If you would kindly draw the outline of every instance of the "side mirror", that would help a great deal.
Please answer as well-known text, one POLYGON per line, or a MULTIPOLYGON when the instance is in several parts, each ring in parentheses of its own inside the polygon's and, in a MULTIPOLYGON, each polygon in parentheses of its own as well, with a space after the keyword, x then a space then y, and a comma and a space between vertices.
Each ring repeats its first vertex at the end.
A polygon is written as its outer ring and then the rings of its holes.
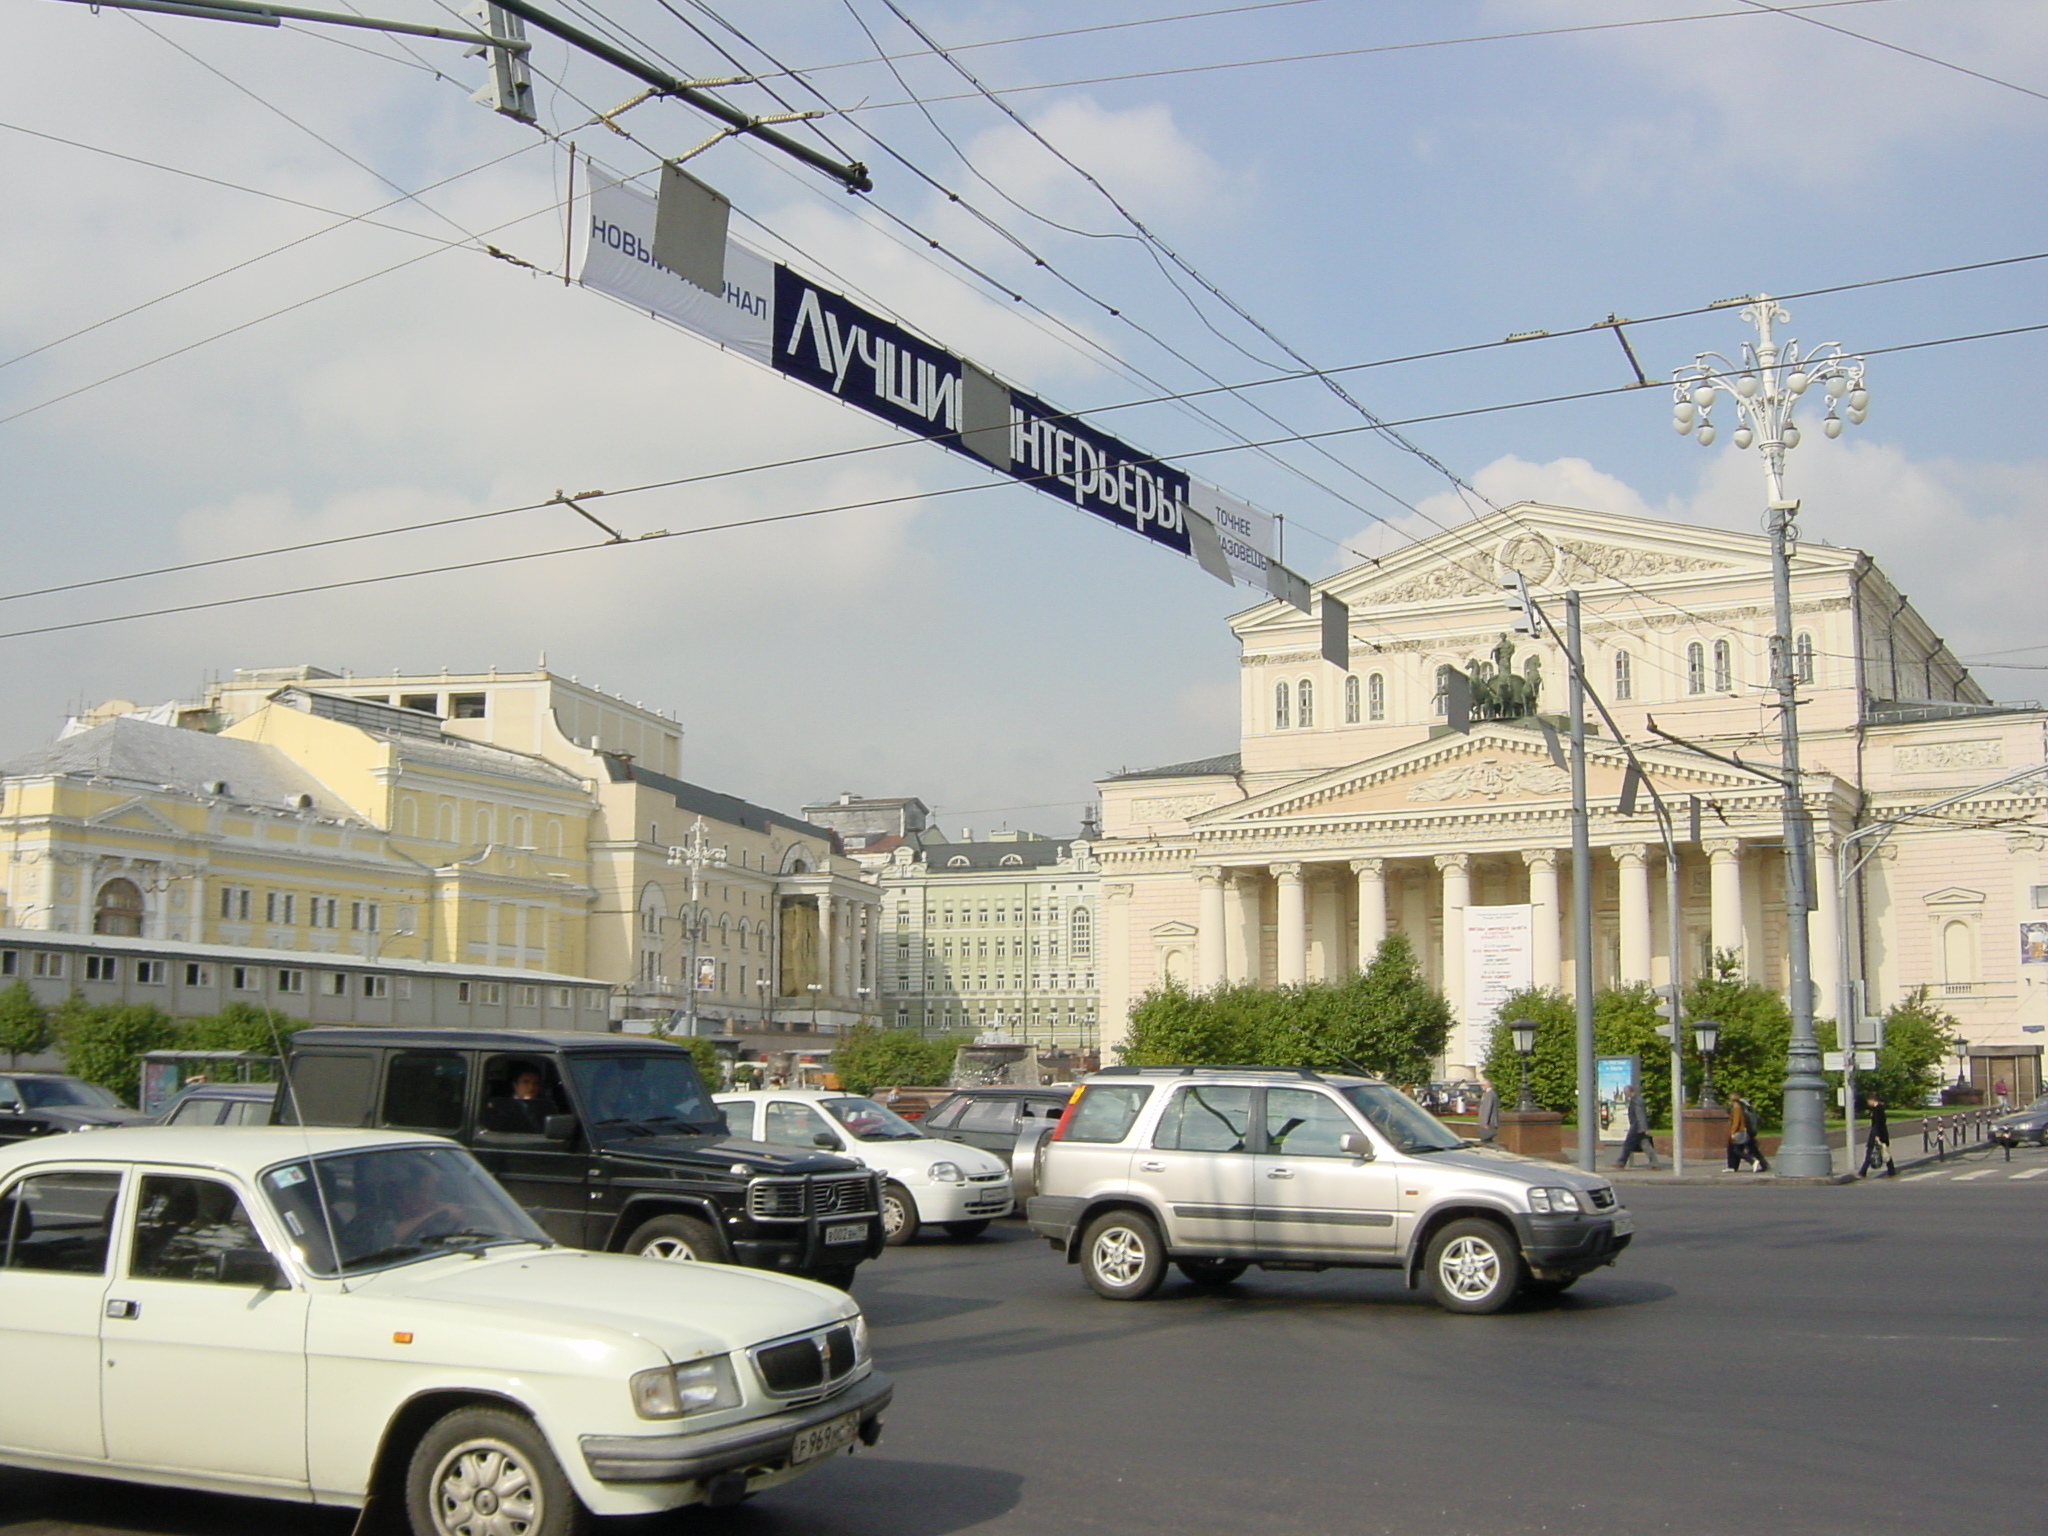
POLYGON ((835 1135, 826 1131, 815 1132, 812 1140, 814 1145, 820 1148, 833 1151, 841 1150, 841 1143, 835 1135))
POLYGON ((1362 1133, 1350 1132, 1340 1135, 1338 1145, 1340 1152, 1370 1162, 1376 1158, 1376 1153, 1370 1139, 1362 1133))
POLYGON ((577 1117, 572 1114, 550 1114, 543 1119, 543 1135, 546 1140, 556 1142, 567 1142, 572 1140, 577 1132, 578 1124, 577 1117))
POLYGON ((289 1290, 289 1282, 274 1258, 266 1249, 227 1249, 216 1254, 214 1277, 217 1283, 234 1286, 256 1286, 270 1290, 289 1290))

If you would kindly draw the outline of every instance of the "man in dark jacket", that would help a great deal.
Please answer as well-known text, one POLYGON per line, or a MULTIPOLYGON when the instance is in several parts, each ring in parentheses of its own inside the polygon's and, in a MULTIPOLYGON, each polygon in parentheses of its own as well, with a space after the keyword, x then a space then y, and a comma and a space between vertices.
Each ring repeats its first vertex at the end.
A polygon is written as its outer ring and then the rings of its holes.
POLYGON ((1628 1128, 1616 1165, 1619 1169, 1627 1167, 1630 1157, 1641 1151, 1652 1170, 1658 1167, 1654 1145, 1647 1123, 1647 1116, 1635 1085, 1625 1085, 1622 1091, 1628 1128))
POLYGON ((1869 1125, 1865 1156, 1859 1171, 1859 1177, 1867 1177, 1872 1167, 1881 1160, 1887 1177, 1896 1176, 1896 1169, 1890 1152, 1888 1122, 1885 1108, 1880 1098, 1874 1093, 1866 1096, 1866 1102, 1869 1125))
POLYGON ((1477 1138, 1481 1143, 1490 1144, 1495 1143, 1500 1123, 1500 1105, 1498 1092, 1490 1078, 1482 1076, 1483 1092, 1479 1102, 1477 1114, 1477 1138))

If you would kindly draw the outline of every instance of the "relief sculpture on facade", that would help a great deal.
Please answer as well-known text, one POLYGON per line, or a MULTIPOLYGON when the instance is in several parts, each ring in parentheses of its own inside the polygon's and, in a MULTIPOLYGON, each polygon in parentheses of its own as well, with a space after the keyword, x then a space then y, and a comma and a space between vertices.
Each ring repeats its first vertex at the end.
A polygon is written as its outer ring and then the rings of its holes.
POLYGON ((1555 794, 1569 788, 1569 774, 1549 764, 1525 763, 1504 766, 1498 758, 1486 758, 1479 762, 1445 770, 1415 784, 1407 792, 1408 801, 1432 803, 1476 796, 1493 802, 1506 793, 1555 794))
POLYGON ((2003 742, 1995 738, 1896 746, 1893 753, 1895 770, 1903 772, 1932 771, 1963 768, 1992 768, 2004 764, 2003 742))
POLYGON ((1187 795, 1138 799, 1131 803, 1130 812, 1134 821, 1147 822, 1181 820, 1209 809, 1217 803, 1215 795, 1187 795))

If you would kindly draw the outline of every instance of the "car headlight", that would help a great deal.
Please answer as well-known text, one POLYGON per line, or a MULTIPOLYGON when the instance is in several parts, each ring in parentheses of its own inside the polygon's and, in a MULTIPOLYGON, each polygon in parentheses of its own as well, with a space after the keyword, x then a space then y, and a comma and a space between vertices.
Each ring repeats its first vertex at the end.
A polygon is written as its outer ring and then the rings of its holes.
POLYGON ((667 1366, 636 1373, 629 1381, 636 1412, 646 1419, 670 1419, 739 1405, 741 1398, 729 1356, 719 1356, 678 1366, 667 1366))
POLYGON ((934 1182, 951 1184, 964 1182, 965 1177, 961 1168, 957 1163, 950 1161, 938 1161, 929 1166, 928 1175, 934 1182))
POLYGON ((868 1326, 864 1314, 856 1313, 851 1320, 851 1325, 856 1363, 865 1363, 871 1358, 868 1326))
POLYGON ((1576 1192, 1568 1188, 1556 1187, 1537 1187, 1529 1190, 1529 1203, 1532 1211, 1546 1213, 1573 1213, 1581 1211, 1582 1207, 1576 1192))

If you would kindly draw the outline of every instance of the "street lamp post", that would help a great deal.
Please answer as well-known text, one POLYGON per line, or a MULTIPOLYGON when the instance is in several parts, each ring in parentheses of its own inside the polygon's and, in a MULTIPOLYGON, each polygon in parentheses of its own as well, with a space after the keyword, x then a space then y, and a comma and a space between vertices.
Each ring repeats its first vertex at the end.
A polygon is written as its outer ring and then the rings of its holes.
POLYGON ((1712 1086, 1712 1059, 1717 1048, 1719 1026, 1717 1021, 1703 1018, 1694 1021, 1693 1027, 1695 1043, 1703 1061, 1703 1077, 1698 1102, 1700 1108, 1719 1108, 1712 1086))
POLYGON ((764 975, 756 979, 756 987, 760 994, 764 1029, 763 1033, 773 1033, 773 983, 770 977, 764 975))
POLYGON ((1532 1021, 1524 1019, 1512 1022, 1509 1027, 1519 1065, 1519 1089, 1516 1109, 1518 1113, 1536 1112, 1538 1106, 1533 1096, 1530 1075, 1530 1061, 1533 1053, 1538 1026, 1532 1021))
POLYGON ((726 847, 710 845, 702 816, 695 820, 685 843, 667 848, 667 864, 687 868, 689 872, 689 898, 685 921, 689 941, 688 964, 685 978, 687 1033, 693 1037, 698 1033, 698 938, 703 929, 703 916, 700 909, 702 872, 707 867, 723 867, 729 858, 726 847))
POLYGON ((1796 340, 1778 344, 1772 327, 1791 318, 1770 296, 1758 296, 1742 309, 1741 318, 1757 327, 1757 341, 1744 343, 1739 364, 1717 353, 1704 353, 1674 375, 1674 429, 1710 447, 1718 436, 1710 414, 1725 391, 1739 420, 1730 439, 1738 449, 1758 448, 1765 468, 1768 530, 1771 541, 1775 618, 1771 660, 1772 684, 1778 696, 1782 817, 1786 860, 1785 905, 1791 1029, 1784 1089, 1783 1134, 1777 1167, 1787 1177, 1823 1177, 1832 1173, 1832 1154, 1825 1135, 1826 1089, 1815 1030, 1808 917, 1814 905, 1811 827, 1803 804, 1797 719, 1799 668, 1792 623, 1790 557, 1799 502, 1787 498, 1783 481, 1786 453, 1802 439, 1794 416, 1799 399, 1812 385, 1822 385, 1827 402, 1822 432, 1831 439, 1864 420, 1869 402, 1862 358, 1848 356, 1833 342, 1804 353, 1796 340))
POLYGON ((817 1031, 817 1008, 819 995, 822 990, 822 983, 806 983, 806 989, 810 997, 810 1011, 809 1032, 815 1035, 817 1031))

